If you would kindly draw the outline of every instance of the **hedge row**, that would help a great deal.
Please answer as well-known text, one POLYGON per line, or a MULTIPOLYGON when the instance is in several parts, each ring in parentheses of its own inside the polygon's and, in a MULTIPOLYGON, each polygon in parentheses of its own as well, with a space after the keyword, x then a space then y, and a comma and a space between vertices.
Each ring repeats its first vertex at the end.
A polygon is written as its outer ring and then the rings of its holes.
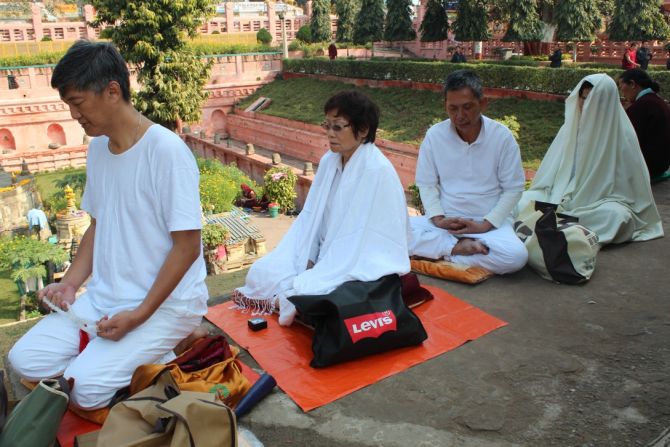
MULTIPOLYGON (((235 54, 254 53, 275 52, 279 51, 279 47, 273 47, 269 45, 236 43, 222 43, 202 42, 196 41, 188 44, 189 49, 199 56, 206 55, 235 54)), ((0 67, 18 67, 55 64, 62 58, 66 51, 45 52, 36 54, 0 57, 0 67)))
MULTIPOLYGON (((331 75, 341 77, 380 80, 400 80, 430 83, 442 83, 449 73, 463 68, 472 69, 480 75, 486 87, 503 88, 567 95, 583 77, 596 73, 606 73, 616 80, 622 71, 621 69, 564 68, 554 69, 545 67, 505 66, 497 64, 478 63, 470 64, 455 64, 439 61, 418 62, 414 61, 384 61, 330 60, 323 58, 314 59, 294 59, 284 60, 284 71, 297 73, 331 75)), ((662 92, 670 92, 670 72, 655 72, 650 72, 650 76, 660 84, 662 92)))

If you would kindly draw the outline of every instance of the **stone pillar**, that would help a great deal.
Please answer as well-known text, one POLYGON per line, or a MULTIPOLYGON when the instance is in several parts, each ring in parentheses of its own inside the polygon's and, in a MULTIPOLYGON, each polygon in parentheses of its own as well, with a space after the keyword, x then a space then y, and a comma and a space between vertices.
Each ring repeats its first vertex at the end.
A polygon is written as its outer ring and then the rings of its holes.
POLYGON ((86 34, 87 38, 91 40, 96 39, 95 30, 89 24, 95 17, 95 11, 92 5, 86 4, 84 7, 84 18, 86 22, 86 34))
POLYGON ((476 41, 474 42, 473 43, 473 50, 474 58, 480 61, 483 57, 483 46, 482 41, 476 41))
MULTIPOLYGON (((41 12, 41 7, 34 3, 31 5, 32 19, 35 41, 41 41, 44 35, 43 32, 41 12)), ((9 37, 12 38, 11 32, 9 37)))
POLYGON ((305 15, 311 20, 312 12, 312 0, 308 0, 306 3, 305 11, 305 15))
POLYGON ((276 3, 271 1, 266 2, 268 19, 268 30, 273 39, 273 44, 277 45, 282 41, 276 37, 276 21, 278 18, 276 12, 276 3))
POLYGON ((235 55, 235 62, 236 76, 240 77, 243 73, 243 65, 242 56, 240 55, 235 55))
POLYGON ((226 1, 225 6, 226 31, 229 34, 234 32, 234 3, 232 2, 227 2, 226 1))
POLYGON ((27 68, 28 76, 28 86, 24 86, 23 88, 31 89, 34 86, 38 86, 37 81, 36 83, 37 78, 34 67, 29 67, 27 68))

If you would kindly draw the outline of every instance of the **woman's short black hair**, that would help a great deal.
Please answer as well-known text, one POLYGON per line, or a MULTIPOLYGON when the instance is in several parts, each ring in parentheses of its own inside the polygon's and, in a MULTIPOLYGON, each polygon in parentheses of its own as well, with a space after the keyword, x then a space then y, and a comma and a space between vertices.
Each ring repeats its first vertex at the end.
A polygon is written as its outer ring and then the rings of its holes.
POLYGON ((660 85, 655 81, 651 78, 647 72, 639 68, 635 68, 624 71, 619 77, 619 81, 620 80, 628 84, 635 83, 643 89, 650 88, 657 93, 660 91, 660 85))
POLYGON ((324 115, 336 109, 338 116, 346 118, 350 124, 355 137, 367 130, 367 135, 362 143, 371 143, 375 141, 377 128, 379 123, 380 112, 379 108, 368 96, 361 92, 356 90, 346 90, 338 93, 328 99, 324 106, 324 115))
POLYGON ((119 84, 124 100, 130 102, 130 90, 129 71, 126 62, 115 47, 111 44, 106 42, 92 42, 84 40, 79 40, 69 49, 54 69, 51 81, 52 88, 58 89, 61 96, 65 95, 66 91, 71 88, 82 91, 89 90, 99 94, 108 86, 110 81, 115 81, 119 84))

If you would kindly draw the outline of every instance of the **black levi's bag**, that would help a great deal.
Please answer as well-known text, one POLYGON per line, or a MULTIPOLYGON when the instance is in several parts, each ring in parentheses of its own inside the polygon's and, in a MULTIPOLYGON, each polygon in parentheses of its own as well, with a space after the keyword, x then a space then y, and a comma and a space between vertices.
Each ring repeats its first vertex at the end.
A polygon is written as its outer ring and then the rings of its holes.
POLYGON ((312 348, 314 357, 310 363, 312 367, 318 368, 398 348, 420 344, 427 338, 427 334, 418 317, 404 304, 401 293, 401 281, 398 275, 392 274, 371 282, 351 281, 344 283, 327 295, 302 295, 288 298, 296 307, 301 317, 315 327, 312 348))

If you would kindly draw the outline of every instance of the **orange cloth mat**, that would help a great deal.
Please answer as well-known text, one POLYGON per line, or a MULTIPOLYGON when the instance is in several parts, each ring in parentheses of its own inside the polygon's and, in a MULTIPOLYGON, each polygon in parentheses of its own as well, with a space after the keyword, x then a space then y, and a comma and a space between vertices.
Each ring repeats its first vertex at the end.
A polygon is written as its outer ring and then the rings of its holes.
MULTIPOLYGON (((74 443, 75 437, 81 435, 101 429, 101 425, 91 422, 79 416, 69 409, 65 414, 61 422, 57 436, 57 441, 61 447, 73 447, 74 443)), ((239 362, 242 366, 242 373, 248 378, 252 385, 257 381, 260 375, 238 359, 239 362)))
POLYGON ((434 295, 433 299, 413 309, 422 322, 428 334, 428 339, 420 346, 404 348, 320 369, 310 368, 309 363, 313 356, 311 348, 312 331, 297 323, 288 328, 279 326, 276 315, 267 316, 268 328, 255 332, 248 329, 247 322, 251 315, 232 308, 231 301, 210 308, 206 318, 233 338, 236 343, 249 352, 264 370, 275 378, 279 387, 285 392, 306 412, 331 402, 355 391, 457 347, 507 324, 498 319, 436 287, 424 286, 434 295))

